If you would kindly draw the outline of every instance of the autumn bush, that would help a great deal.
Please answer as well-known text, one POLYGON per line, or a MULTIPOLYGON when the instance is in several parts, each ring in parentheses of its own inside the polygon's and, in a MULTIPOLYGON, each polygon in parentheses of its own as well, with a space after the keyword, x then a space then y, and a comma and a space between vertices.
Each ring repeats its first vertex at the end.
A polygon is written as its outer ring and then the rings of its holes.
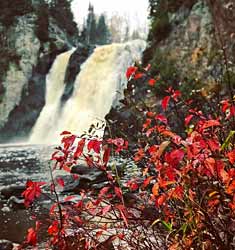
MULTIPOLYGON (((82 160, 86 162, 88 168, 94 168, 102 170, 107 180, 102 188, 89 188, 80 191, 80 196, 74 195, 60 200, 55 185, 65 186, 62 179, 52 179, 51 188, 51 193, 55 195, 55 201, 50 210, 51 223, 48 229, 48 249, 57 249, 62 250, 73 249, 156 249, 181 250, 185 249, 222 250, 235 249, 235 241, 234 237, 235 229, 235 154, 234 143, 235 125, 234 121, 235 107, 231 98, 214 96, 210 99, 206 98, 199 92, 193 93, 190 99, 185 99, 180 91, 171 86, 166 90, 157 113, 156 107, 142 110, 142 124, 135 147, 132 151, 127 154, 130 160, 138 166, 140 172, 133 178, 125 179, 120 176, 116 165, 110 165, 108 160, 118 158, 122 152, 129 150, 128 141, 121 138, 100 139, 95 137, 79 137, 67 131, 63 131, 61 145, 53 154, 51 160, 53 164, 52 169, 63 169, 70 172, 72 167, 82 160)), ((152 92, 158 83, 158 77, 151 77, 147 68, 133 67, 128 68, 126 75, 132 86, 141 79, 152 92)), ((27 208, 37 198, 42 194, 45 183, 37 183, 29 181, 23 194, 27 208)), ((41 224, 38 221, 35 228, 30 228, 23 246, 37 244, 37 233, 41 224)))

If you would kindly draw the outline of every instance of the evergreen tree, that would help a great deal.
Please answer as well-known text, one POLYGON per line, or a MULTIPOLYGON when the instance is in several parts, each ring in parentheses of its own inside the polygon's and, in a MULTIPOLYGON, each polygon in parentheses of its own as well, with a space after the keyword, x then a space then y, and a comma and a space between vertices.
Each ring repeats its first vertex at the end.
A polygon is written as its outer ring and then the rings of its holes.
POLYGON ((138 31, 136 30, 134 30, 132 34, 132 38, 131 36, 132 40, 140 39, 140 35, 138 31))
POLYGON ((94 8, 90 3, 89 5, 87 21, 86 29, 87 31, 87 39, 86 39, 88 44, 95 44, 96 42, 96 18, 94 12, 94 8))
POLYGON ((73 18, 74 20, 73 14, 71 10, 71 0, 54 0, 50 1, 50 10, 51 14, 57 21, 57 22, 61 29, 65 30, 71 36, 78 36, 78 32, 77 25, 74 21, 73 18))
POLYGON ((83 26, 83 27, 80 34, 79 35, 79 41, 82 42, 82 43, 87 41, 87 33, 86 22, 84 19, 83 26))
POLYGON ((106 26, 105 16, 102 14, 99 18, 96 31, 96 40, 97 44, 103 45, 109 43, 109 31, 107 25, 106 26))
POLYGON ((42 0, 38 7, 36 25, 36 34, 40 41, 45 42, 47 42, 49 39, 49 34, 48 30, 49 24, 49 9, 47 3, 43 1, 42 0))
POLYGON ((129 25, 127 25, 125 29, 124 42, 128 41, 130 37, 130 32, 129 25))

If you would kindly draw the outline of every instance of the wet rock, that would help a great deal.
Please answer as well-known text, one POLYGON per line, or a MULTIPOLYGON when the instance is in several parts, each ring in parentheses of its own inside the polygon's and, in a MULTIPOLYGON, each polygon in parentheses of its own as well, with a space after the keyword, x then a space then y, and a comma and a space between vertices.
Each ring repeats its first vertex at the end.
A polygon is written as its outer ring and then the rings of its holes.
POLYGON ((95 183, 106 180, 106 178, 104 172, 96 168, 90 168, 86 166, 78 165, 77 165, 72 168, 71 173, 78 174, 81 180, 85 180, 89 182, 97 182, 95 183))
POLYGON ((7 186, 6 186, 0 189, 0 193, 5 199, 9 199, 12 196, 17 197, 21 197, 22 192, 25 190, 25 186, 23 185, 9 185, 7 186))
POLYGON ((64 81, 66 86, 65 87, 64 92, 61 98, 61 102, 62 104, 68 100, 71 96, 73 92, 75 80, 80 71, 81 67, 81 66, 87 59, 92 52, 93 52, 94 48, 92 47, 81 44, 78 44, 76 49, 72 55, 71 56, 69 60, 68 66, 66 70, 65 77, 64 81))
POLYGON ((11 210, 8 206, 4 205, 1 210, 4 214, 5 213, 11 212, 11 210))
POLYGON ((61 179, 62 179, 64 183, 64 187, 63 187, 58 184, 58 188, 61 188, 62 190, 62 192, 69 192, 73 191, 79 186, 80 180, 80 179, 75 176, 69 174, 65 175, 60 175, 60 173, 59 173, 54 176, 55 182, 59 183, 57 181, 61 179))
POLYGON ((7 240, 2 239, 1 241, 0 239, 0 250, 12 250, 14 246, 12 242, 7 240))
POLYGON ((13 209, 15 210, 18 209, 25 209, 24 200, 25 199, 20 199, 15 196, 11 196, 8 200, 7 202, 7 206, 8 206, 13 209))

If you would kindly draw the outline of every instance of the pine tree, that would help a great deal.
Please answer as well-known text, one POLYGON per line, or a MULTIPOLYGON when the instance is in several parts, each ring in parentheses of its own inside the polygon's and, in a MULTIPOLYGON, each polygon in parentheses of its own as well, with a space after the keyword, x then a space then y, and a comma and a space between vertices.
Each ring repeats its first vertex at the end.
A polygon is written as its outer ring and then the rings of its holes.
POLYGON ((132 34, 132 38, 131 36, 132 40, 140 39, 140 35, 138 31, 136 30, 134 30, 132 34))
POLYGON ((130 32, 129 25, 127 25, 125 29, 124 42, 128 41, 130 37, 130 32))
POLYGON ((108 35, 109 37, 109 31, 107 25, 106 26, 105 16, 102 14, 99 18, 96 31, 96 40, 97 44, 103 45, 108 43, 109 41, 108 35))
POLYGON ((89 3, 88 13, 86 29, 87 31, 87 39, 86 39, 88 44, 95 44, 96 42, 96 18, 94 12, 94 7, 90 4, 89 3))
POLYGON ((49 39, 49 34, 48 30, 49 24, 49 9, 47 3, 43 1, 42 0, 38 7, 37 13, 36 28, 36 34, 40 41, 45 42, 47 42, 49 39))
POLYGON ((51 0, 50 3, 50 11, 52 16, 56 19, 58 24, 59 24, 60 28, 68 32, 68 33, 71 37, 74 36, 78 36, 78 32, 77 25, 74 21, 73 12, 72 14, 71 7, 71 0, 51 0))

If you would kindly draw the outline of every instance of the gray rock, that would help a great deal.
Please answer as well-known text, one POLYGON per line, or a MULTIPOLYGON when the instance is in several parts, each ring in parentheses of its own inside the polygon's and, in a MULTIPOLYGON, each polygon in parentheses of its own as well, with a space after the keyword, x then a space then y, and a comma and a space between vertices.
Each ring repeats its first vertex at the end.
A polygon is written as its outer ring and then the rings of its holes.
POLYGON ((25 199, 20 199, 15 196, 11 196, 8 200, 7 202, 7 206, 9 206, 11 208, 16 210, 17 209, 25 209, 24 200, 25 199))
POLYGON ((13 243, 10 241, 2 239, 1 241, 0 239, 0 250, 12 250, 13 248, 13 243))
POLYGON ((106 180, 106 178, 104 172, 96 168, 91 168, 87 166, 79 165, 77 165, 72 168, 71 173, 74 173, 79 175, 80 179, 89 181, 90 182, 99 182, 105 180, 106 180))
POLYGON ((13 196, 16 197, 21 197, 22 192, 25 190, 25 185, 10 185, 6 186, 0 189, 0 193, 4 198, 8 199, 13 196))
POLYGON ((74 176, 72 175, 67 174, 65 175, 61 175, 58 173, 59 174, 54 176, 55 182, 57 181, 55 180, 62 179, 64 182, 64 187, 62 187, 59 185, 57 185, 60 190, 61 188, 62 192, 70 192, 76 190, 77 187, 79 186, 80 180, 79 178, 74 178, 74 176))

